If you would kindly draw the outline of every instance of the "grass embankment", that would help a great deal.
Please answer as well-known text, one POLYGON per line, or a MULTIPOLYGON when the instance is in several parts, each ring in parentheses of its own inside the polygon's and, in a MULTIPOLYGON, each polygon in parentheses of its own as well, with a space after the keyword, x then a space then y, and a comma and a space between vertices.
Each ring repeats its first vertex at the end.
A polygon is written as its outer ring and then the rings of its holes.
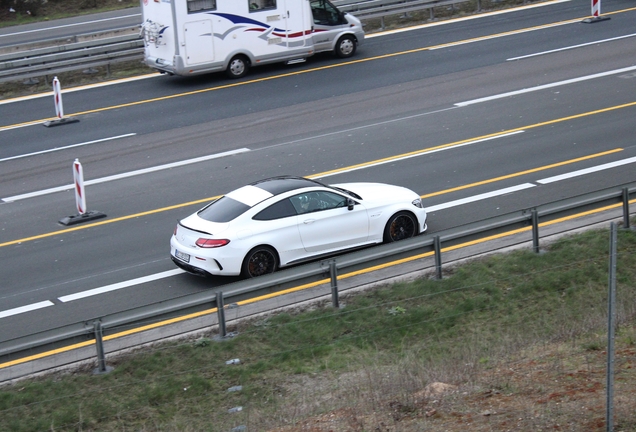
MULTIPOLYGON (((442 281, 423 279, 344 297, 345 307, 335 311, 328 303, 303 311, 276 314, 229 329, 240 334, 225 343, 202 339, 168 343, 107 361, 115 371, 95 377, 90 369, 24 381, 0 388, 0 429, 14 431, 127 431, 236 431, 317 431, 566 430, 579 431, 604 430, 606 315, 609 238, 607 229, 559 239, 542 254, 520 251, 478 259, 451 270, 442 281), (429 385, 435 381, 455 386, 445 393, 435 393, 429 385), (239 365, 226 365, 226 361, 239 358, 239 365), (243 386, 241 391, 227 391, 234 386, 243 386)), ((616 430, 636 430, 636 400, 632 397, 636 382, 636 333, 633 321, 636 314, 636 231, 620 231, 618 247, 618 318, 615 404, 616 430)))

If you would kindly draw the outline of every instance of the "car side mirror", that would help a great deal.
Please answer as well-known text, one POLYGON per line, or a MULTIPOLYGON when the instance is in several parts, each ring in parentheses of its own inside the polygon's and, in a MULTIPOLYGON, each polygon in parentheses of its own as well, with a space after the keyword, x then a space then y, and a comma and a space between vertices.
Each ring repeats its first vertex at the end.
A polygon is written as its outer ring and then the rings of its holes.
POLYGON ((347 206, 348 210, 352 210, 354 209, 355 201, 353 199, 349 198, 347 198, 347 206))

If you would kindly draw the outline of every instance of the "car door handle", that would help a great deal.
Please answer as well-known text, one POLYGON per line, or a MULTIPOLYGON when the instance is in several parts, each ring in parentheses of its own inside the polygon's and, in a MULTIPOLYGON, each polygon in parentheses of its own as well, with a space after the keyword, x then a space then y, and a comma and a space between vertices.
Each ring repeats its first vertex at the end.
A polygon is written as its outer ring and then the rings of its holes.
POLYGON ((314 220, 316 219, 308 219, 303 222, 305 224, 310 224, 316 221, 314 220))

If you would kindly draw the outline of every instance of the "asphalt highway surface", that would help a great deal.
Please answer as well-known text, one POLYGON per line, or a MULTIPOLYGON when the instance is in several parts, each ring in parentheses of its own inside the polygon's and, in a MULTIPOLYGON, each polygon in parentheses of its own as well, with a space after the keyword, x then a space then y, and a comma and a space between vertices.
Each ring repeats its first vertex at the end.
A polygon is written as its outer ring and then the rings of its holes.
POLYGON ((370 35, 352 59, 342 60, 324 54, 294 66, 276 65, 254 68, 246 78, 232 82, 219 73, 190 79, 153 74, 108 85, 63 90, 64 114, 80 122, 48 128, 41 125, 55 116, 52 94, 0 102, 0 339, 7 339, 198 291, 216 289, 233 278, 202 278, 182 273, 169 259, 169 242, 175 223, 217 196, 257 179, 285 174, 307 176, 329 183, 369 181, 402 185, 419 192, 429 213, 429 234, 455 226, 636 180, 636 30, 636 4, 628 0, 603 0, 603 14, 612 19, 590 24, 580 22, 591 14, 589 2, 571 1, 551 2, 370 35), (57 221, 76 212, 71 166, 76 157, 83 164, 88 210, 104 212, 107 218, 67 228, 57 221))

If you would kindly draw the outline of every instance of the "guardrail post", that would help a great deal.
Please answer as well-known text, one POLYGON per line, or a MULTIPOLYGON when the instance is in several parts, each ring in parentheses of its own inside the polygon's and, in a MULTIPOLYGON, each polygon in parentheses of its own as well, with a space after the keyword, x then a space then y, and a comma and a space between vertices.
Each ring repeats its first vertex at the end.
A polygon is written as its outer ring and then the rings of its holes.
POLYGON ((532 209, 531 213, 532 227, 533 252, 538 253, 540 252, 539 247, 539 232, 538 213, 536 209, 532 209))
POLYGON ((219 337, 224 339, 227 335, 225 316, 224 310, 224 306, 223 293, 220 291, 216 293, 216 301, 218 318, 219 332, 219 337))
POLYGON ((332 303, 334 308, 340 308, 339 301, 338 283, 337 278, 337 269, 336 260, 329 261, 329 268, 331 281, 332 303))
POLYGON ((104 374, 108 373, 113 370, 113 367, 107 366, 105 362, 105 356, 103 344, 102 331, 101 321, 98 320, 93 323, 93 329, 95 336, 97 354, 98 362, 98 368, 93 371, 93 374, 104 374))
POLYGON ((623 212, 623 216, 624 228, 626 229, 630 229, 630 221, 629 198, 629 191, 626 187, 622 189, 623 212))
POLYGON ((441 241, 439 236, 435 236, 434 239, 435 264, 436 272, 436 278, 439 280, 443 279, 442 278, 442 271, 441 248, 441 241))
POLYGON ((608 291, 608 334, 607 357, 606 380, 606 430, 610 432, 613 431, 613 408, 614 364, 615 360, 614 355, 615 323, 616 285, 617 249, 617 229, 615 223, 611 222, 610 245, 609 284, 608 291))

